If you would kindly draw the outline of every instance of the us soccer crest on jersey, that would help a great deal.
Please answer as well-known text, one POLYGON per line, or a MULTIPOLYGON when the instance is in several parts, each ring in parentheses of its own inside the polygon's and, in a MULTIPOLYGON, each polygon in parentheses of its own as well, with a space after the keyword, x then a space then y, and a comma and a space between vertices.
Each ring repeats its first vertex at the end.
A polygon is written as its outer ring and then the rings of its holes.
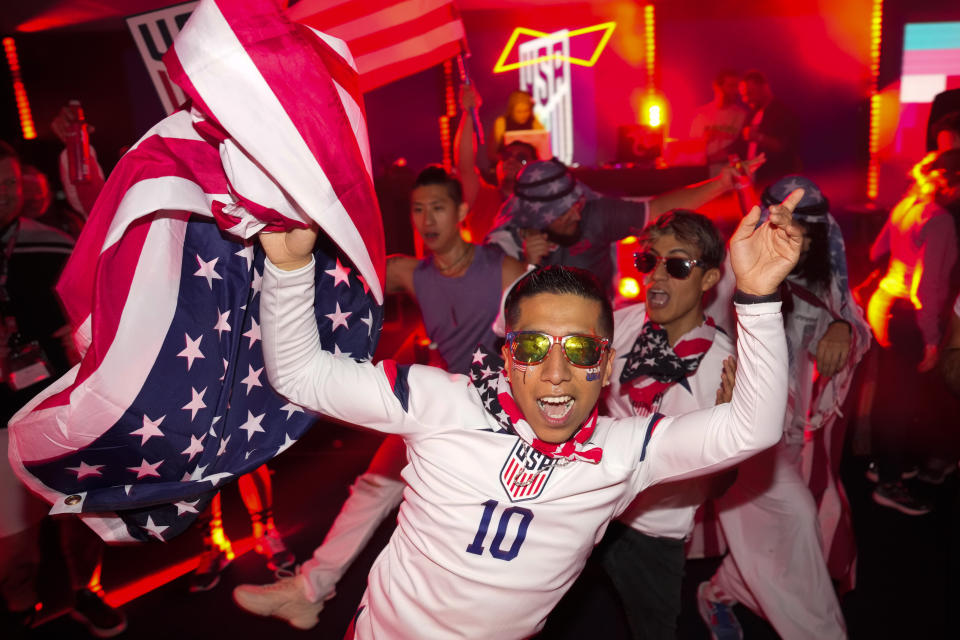
POLYGON ((539 452, 518 438, 516 443, 507 458, 500 472, 500 481, 507 495, 512 502, 528 501, 540 497, 555 467, 556 461, 539 452))

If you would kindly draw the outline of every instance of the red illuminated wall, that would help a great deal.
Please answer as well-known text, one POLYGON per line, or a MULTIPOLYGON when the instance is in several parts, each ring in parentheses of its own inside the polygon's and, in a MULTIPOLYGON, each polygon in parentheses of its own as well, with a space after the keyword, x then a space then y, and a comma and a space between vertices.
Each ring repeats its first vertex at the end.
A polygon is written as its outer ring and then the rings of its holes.
MULTIPOLYGON (((869 0, 735 0, 672 0, 656 3, 659 82, 669 101, 671 133, 685 134, 693 109, 711 98, 710 82, 717 69, 728 66, 743 69, 755 66, 768 74, 778 96, 789 100, 803 120, 806 132, 802 153, 811 176, 820 181, 836 203, 861 198, 867 157, 867 117, 869 0)), ((614 19, 619 26, 595 68, 573 67, 576 160, 588 165, 610 161, 614 157, 617 126, 635 121, 631 93, 645 84, 642 2, 553 3, 465 0, 460 4, 473 55, 470 66, 485 103, 480 117, 489 126, 518 82, 517 71, 493 75, 492 68, 514 26, 526 26, 544 31, 587 26, 614 19)), ((101 125, 93 138, 109 160, 122 145, 131 143, 162 116, 162 111, 122 20, 116 19, 101 31, 43 31, 17 36, 23 75, 41 140, 37 145, 52 144, 47 126, 57 108, 71 97, 83 100, 92 123, 101 125)), ((442 74, 438 67, 372 92, 367 97, 371 144, 379 170, 401 155, 415 168, 441 159, 437 119, 444 111, 442 74)), ((904 21, 960 19, 960 4, 953 0, 886 0, 881 87, 899 78, 900 46, 904 21)), ((7 83, 0 90, 0 138, 15 138, 19 126, 7 83)))

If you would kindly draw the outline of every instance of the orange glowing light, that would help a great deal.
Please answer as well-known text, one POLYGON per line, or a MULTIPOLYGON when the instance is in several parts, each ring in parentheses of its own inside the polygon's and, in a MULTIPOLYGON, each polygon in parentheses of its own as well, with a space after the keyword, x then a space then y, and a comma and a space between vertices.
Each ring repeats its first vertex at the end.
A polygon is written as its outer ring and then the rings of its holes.
POLYGON ((23 138, 27 140, 35 139, 37 136, 28 99, 21 75, 19 62, 14 39, 10 37, 5 37, 2 42, 11 76, 14 95, 16 100, 23 138))
POLYGON ((636 236, 632 235, 624 238, 620 241, 621 244, 626 245, 634 244, 638 242, 638 238, 636 236))
POLYGON ((655 26, 655 10, 653 4, 647 4, 644 8, 644 27, 645 41, 647 84, 648 91, 652 92, 656 85, 656 49, 655 26))
POLYGON ((102 592, 103 588, 101 583, 102 563, 102 558, 97 564, 88 582, 87 587, 91 592, 96 593, 102 592))
POLYGON ((618 288, 619 292, 623 297, 632 299, 638 297, 641 291, 639 283, 634 277, 624 277, 620 280, 618 288))
POLYGON ((507 60, 521 34, 535 38, 548 37, 549 33, 522 27, 515 28, 496 63, 493 72, 500 73, 550 60, 567 60, 571 64, 588 67, 594 66, 616 27, 616 22, 607 22, 601 24, 569 31, 567 36, 571 39, 576 36, 600 31, 604 32, 592 55, 587 59, 559 54, 551 54, 516 63, 505 64, 507 60))
POLYGON ((871 16, 871 38, 870 55, 871 59, 870 70, 871 76, 869 126, 869 160, 867 180, 867 198, 873 200, 877 198, 879 187, 879 161, 878 156, 880 132, 881 102, 878 85, 879 68, 882 39, 882 24, 883 0, 873 0, 871 16))

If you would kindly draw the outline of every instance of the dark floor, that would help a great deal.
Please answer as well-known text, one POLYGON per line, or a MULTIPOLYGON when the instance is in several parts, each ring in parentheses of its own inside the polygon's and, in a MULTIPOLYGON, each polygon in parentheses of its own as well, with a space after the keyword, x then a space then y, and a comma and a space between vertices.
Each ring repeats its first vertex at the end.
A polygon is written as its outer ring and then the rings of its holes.
MULTIPOLYGON (((865 460, 849 457, 844 473, 854 513, 859 550, 858 587, 842 599, 852 638, 960 638, 952 604, 957 603, 958 547, 960 540, 960 506, 956 474, 941 487, 928 489, 938 506, 930 516, 910 517, 875 505, 868 496, 871 488, 863 475, 865 460)), ((273 578, 256 552, 242 554, 225 571, 220 585, 206 593, 190 594, 186 575, 162 585, 124 605, 130 626, 124 637, 150 639, 214 637, 341 638, 362 593, 368 569, 390 533, 392 518, 384 525, 338 587, 338 594, 321 614, 319 627, 307 634, 273 620, 257 618, 238 609, 229 598, 232 587, 244 582, 263 583, 273 578)), ((276 522, 300 560, 306 558, 331 524, 354 477, 362 471, 379 442, 379 436, 338 426, 320 425, 274 463, 276 522)), ((169 543, 107 549, 101 578, 108 594, 123 593, 123 587, 178 563, 188 562, 200 551, 200 532, 192 531, 169 543)), ((624 638, 622 620, 600 575, 582 582, 579 588, 591 594, 590 634, 596 638, 624 638)), ((709 638, 697 615, 694 594, 697 584, 711 575, 717 560, 688 562, 684 593, 684 611, 679 624, 679 638, 709 638)), ((235 541, 249 536, 249 523, 234 486, 224 492, 225 530, 235 541)), ((63 614, 36 628, 30 638, 86 637, 84 628, 63 614)), ((768 625, 745 610, 738 611, 748 639, 777 638, 768 625)), ((49 615, 65 608, 62 596, 55 594, 47 605, 49 615)))

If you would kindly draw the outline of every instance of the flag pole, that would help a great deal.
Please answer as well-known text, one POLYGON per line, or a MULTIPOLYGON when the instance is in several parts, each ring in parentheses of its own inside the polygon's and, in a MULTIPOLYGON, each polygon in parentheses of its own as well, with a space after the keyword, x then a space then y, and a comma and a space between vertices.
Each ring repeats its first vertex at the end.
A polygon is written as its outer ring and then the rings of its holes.
MULTIPOLYGON (((478 148, 483 148, 484 142, 484 137, 476 107, 471 107, 470 112, 474 127, 478 148)), ((465 60, 464 54, 462 53, 457 55, 457 61, 461 82, 465 85, 471 86, 472 82, 469 76, 465 60)))

